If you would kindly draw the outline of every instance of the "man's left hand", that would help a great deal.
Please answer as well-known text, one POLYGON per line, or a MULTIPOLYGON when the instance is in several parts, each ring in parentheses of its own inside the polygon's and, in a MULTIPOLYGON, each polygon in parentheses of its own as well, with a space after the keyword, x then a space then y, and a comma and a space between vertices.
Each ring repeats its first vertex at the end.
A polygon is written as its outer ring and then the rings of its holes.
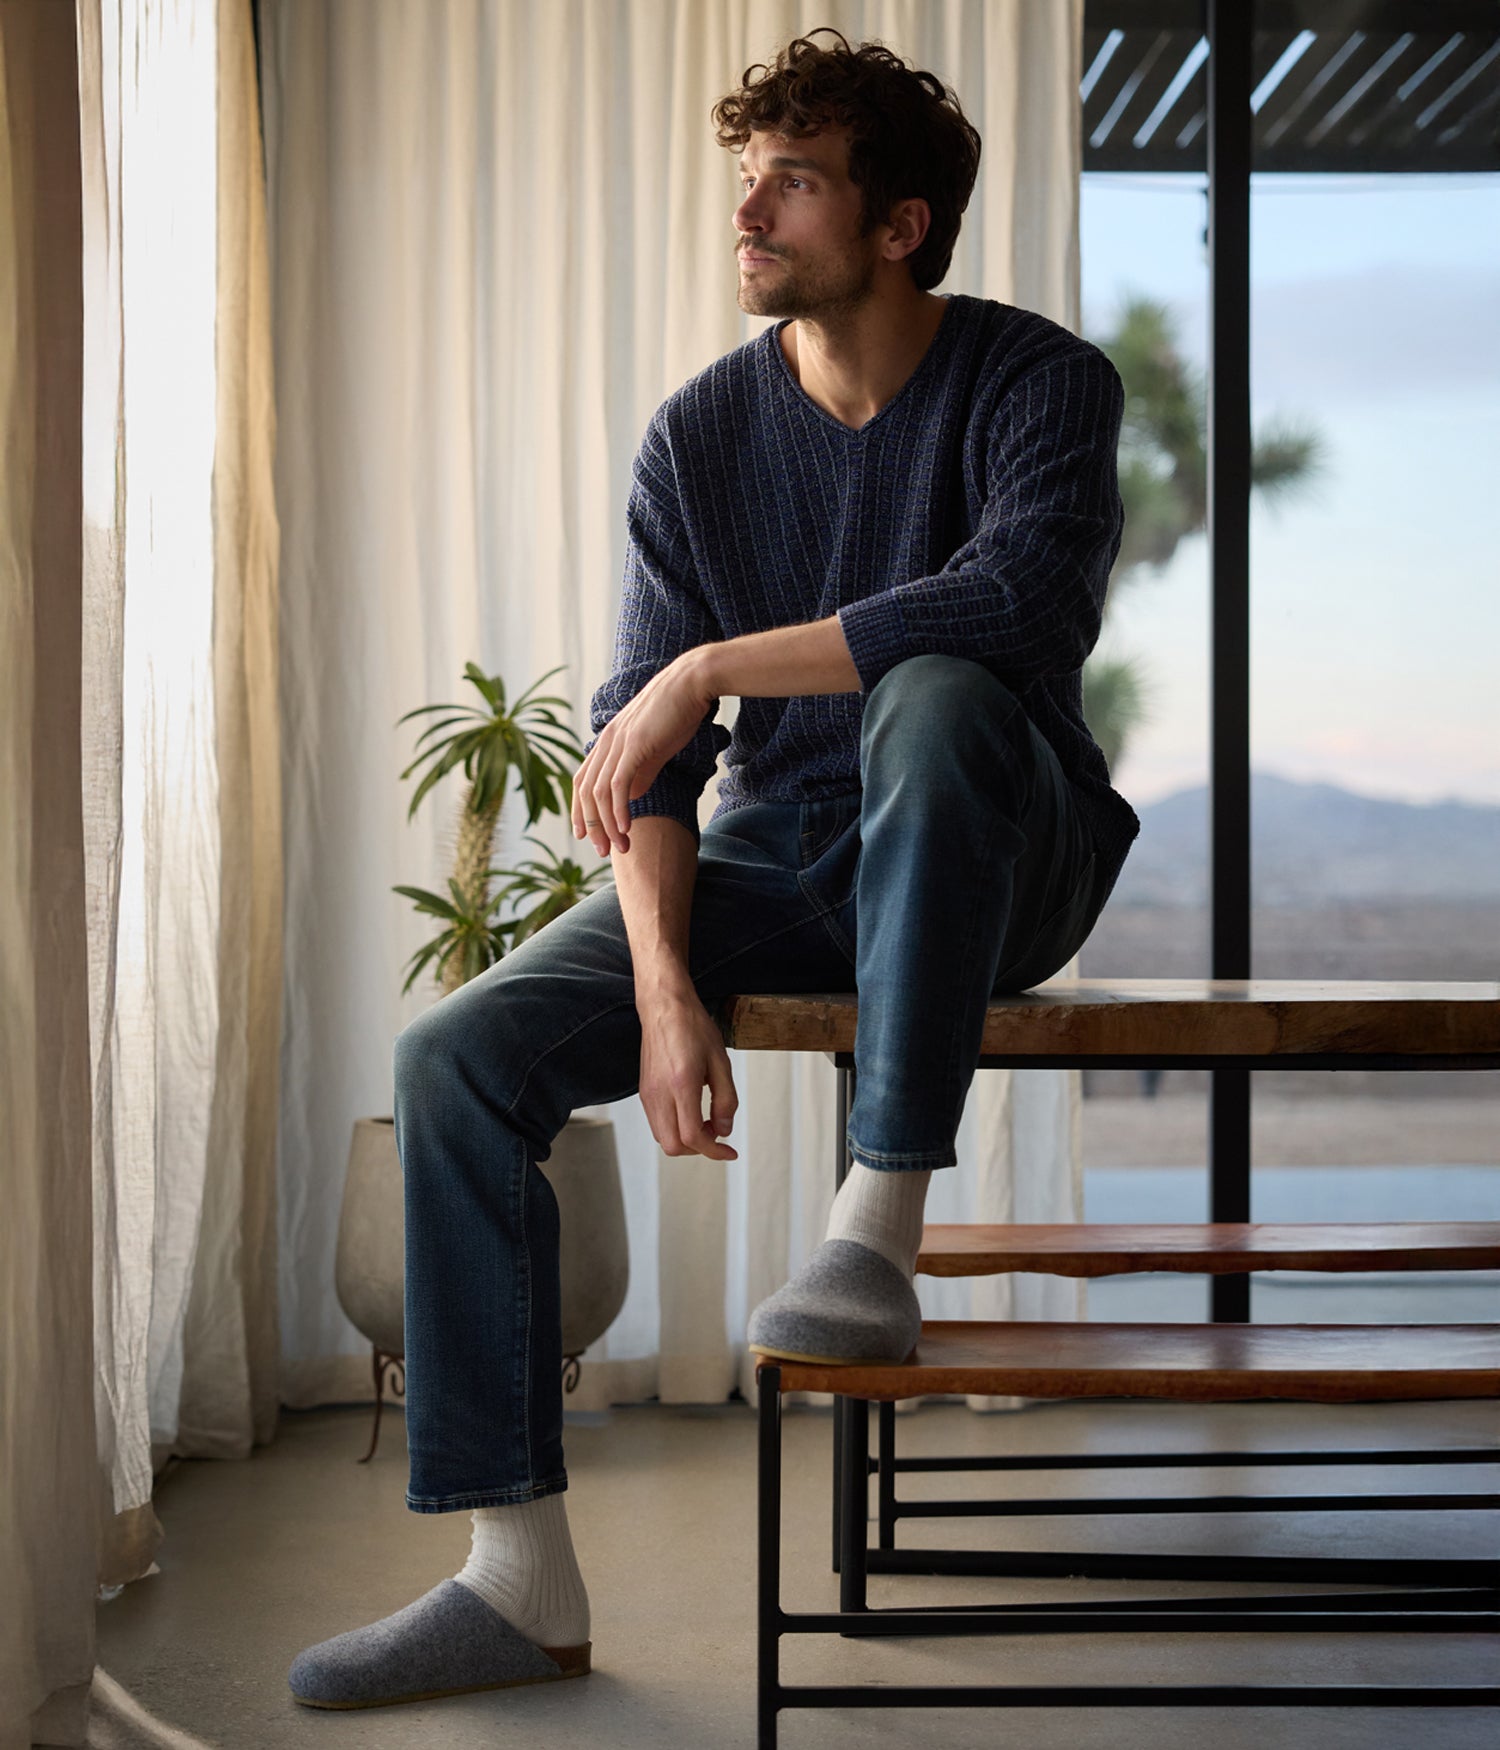
POLYGON ((598 853, 629 850, 629 802, 645 794, 667 761, 688 743, 710 708, 712 697, 699 677, 701 671, 689 651, 658 672, 607 724, 574 777, 571 815, 575 838, 587 835, 598 853))

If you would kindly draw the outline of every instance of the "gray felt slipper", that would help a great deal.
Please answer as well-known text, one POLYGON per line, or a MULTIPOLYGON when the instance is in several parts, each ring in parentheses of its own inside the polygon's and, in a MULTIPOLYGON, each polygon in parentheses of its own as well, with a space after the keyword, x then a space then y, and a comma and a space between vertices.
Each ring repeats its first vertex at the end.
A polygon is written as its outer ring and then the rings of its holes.
POLYGON ((468 1587, 450 1577, 411 1604, 384 1619, 317 1644, 300 1653, 289 1670, 289 1684, 297 1701, 322 1708, 365 1708, 481 1690, 532 1684, 581 1675, 590 1670, 590 1643, 566 1649, 539 1649, 468 1587))
POLYGON ((776 1358, 820 1362, 904 1362, 919 1338, 922 1317, 915 1290, 906 1276, 884 1256, 852 1240, 835 1239, 822 1242, 791 1281, 756 1308, 749 1319, 748 1342, 752 1352, 776 1358))

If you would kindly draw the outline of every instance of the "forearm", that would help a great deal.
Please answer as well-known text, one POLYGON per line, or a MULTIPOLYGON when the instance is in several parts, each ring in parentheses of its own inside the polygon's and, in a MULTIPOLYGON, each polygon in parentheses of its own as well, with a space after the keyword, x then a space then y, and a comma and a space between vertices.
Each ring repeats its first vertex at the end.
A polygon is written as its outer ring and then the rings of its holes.
POLYGON ((620 881, 619 871, 638 858, 633 843, 642 825, 671 817, 658 811, 631 818, 630 804, 646 795, 666 764, 690 742, 722 695, 765 697, 860 691, 861 682, 836 616, 823 621, 699 644, 668 662, 619 708, 591 745, 575 779, 571 815, 575 837, 589 836, 599 853, 613 852, 639 980, 668 969, 673 983, 685 975, 687 914, 696 864, 692 830, 676 820, 688 842, 680 847, 655 827, 646 867, 620 881))
POLYGON ((701 645, 677 660, 694 664, 705 699, 726 696, 779 697, 860 691, 860 679, 836 615, 814 623, 774 629, 701 645))
POLYGON ((689 921, 697 869, 697 843, 683 822, 666 815, 637 817, 630 824, 629 851, 612 857, 614 878, 632 954, 637 1002, 679 993, 691 984, 688 972, 689 921))
POLYGON ((688 972, 689 927, 699 848, 690 829, 675 816, 642 816, 632 822, 629 852, 614 855, 616 883, 633 958, 636 1003, 641 1031, 639 1096, 658 1144, 670 1156, 696 1154, 720 1161, 739 1158, 727 1141, 737 1103, 728 1057, 717 1025, 698 995, 688 972), (711 1110, 703 1112, 704 1086, 711 1090, 711 1110))

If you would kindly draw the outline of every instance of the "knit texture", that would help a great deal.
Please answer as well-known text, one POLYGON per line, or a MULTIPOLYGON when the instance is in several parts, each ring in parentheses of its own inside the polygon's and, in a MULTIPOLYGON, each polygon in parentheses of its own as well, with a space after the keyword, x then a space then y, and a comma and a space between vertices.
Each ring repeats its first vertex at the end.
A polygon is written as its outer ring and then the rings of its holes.
POLYGON ((541 1647, 575 1646, 590 1639, 590 1606, 570 1536, 564 1493, 558 1492, 527 1502, 471 1511, 473 1534, 469 1559, 455 1579, 478 1595, 519 1632, 541 1647))
POLYGON ((1110 886, 1140 825, 1132 809, 1110 786, 1105 759, 1082 721, 1081 666, 1099 636, 1106 584, 1124 526, 1115 463, 1124 397, 1117 371, 1100 350, 1037 313, 954 293, 925 356, 896 396, 855 432, 802 391, 778 344, 783 321, 708 366, 671 395, 652 417, 635 462, 627 510, 628 547, 612 675, 591 700, 593 736, 671 659, 698 644, 838 615, 862 685, 859 693, 742 699, 733 735, 710 714, 629 812, 677 817, 697 838, 697 800, 727 747, 715 817, 754 802, 817 800, 859 789, 860 724, 865 695, 896 662, 928 652, 979 660, 1011 688, 1073 784, 1110 886))
POLYGON ((925 1203, 932 1171, 924 1169, 875 1169, 854 1159, 832 1205, 824 1238, 849 1240, 879 1253, 912 1279, 923 1236, 925 1203))

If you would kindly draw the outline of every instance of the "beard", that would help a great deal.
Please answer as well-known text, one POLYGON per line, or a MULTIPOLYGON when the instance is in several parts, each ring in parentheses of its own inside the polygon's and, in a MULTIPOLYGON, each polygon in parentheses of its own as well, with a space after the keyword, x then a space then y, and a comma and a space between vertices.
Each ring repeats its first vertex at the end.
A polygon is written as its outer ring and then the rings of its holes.
POLYGON ((799 319, 835 326, 855 314, 870 298, 875 283, 876 265, 873 252, 867 255, 857 249, 841 260, 821 262, 812 267, 799 267, 776 255, 771 263, 740 279, 738 305, 747 315, 799 319))

